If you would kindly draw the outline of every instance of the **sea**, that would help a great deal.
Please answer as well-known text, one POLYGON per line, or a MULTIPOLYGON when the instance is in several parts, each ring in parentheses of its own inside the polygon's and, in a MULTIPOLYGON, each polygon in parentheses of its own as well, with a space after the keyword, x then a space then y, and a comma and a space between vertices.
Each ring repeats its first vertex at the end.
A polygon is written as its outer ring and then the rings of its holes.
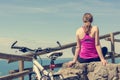
MULTIPOLYGON (((17 61, 12 63, 8 63, 7 60, 0 60, 0 76, 3 76, 8 75, 10 70, 18 70, 19 66, 18 62, 17 61)), ((73 59, 71 58, 58 58, 60 59, 56 59, 54 62, 55 64, 59 63, 63 63, 68 62, 73 59)), ((43 67, 45 65, 49 65, 50 63, 50 59, 46 58, 42 58, 44 59, 40 59, 38 60, 41 65, 42 63, 43 67)), ((33 64, 32 63, 32 62, 25 61, 24 64, 24 68, 31 68, 33 64)), ((24 80, 29 80, 29 79, 28 75, 26 75, 24 80)), ((60 68, 57 68, 53 70, 55 71, 53 72, 57 72, 60 68)), ((12 79, 15 80, 20 80, 18 79, 12 79)))
MULTIPOLYGON (((18 62, 9 63, 5 60, 0 60, 0 76, 3 76, 8 75, 10 70, 14 70, 18 69, 18 64, 19 66, 18 62)), ((73 59, 71 58, 60 58, 56 60, 55 61, 56 65, 58 63, 63 63, 68 62, 73 59)), ((38 61, 43 65, 49 65, 50 63, 50 59, 46 58, 43 58, 41 63, 41 60, 38 61)), ((26 62, 28 61, 24 62, 24 64, 25 66, 23 67, 27 68, 31 68, 33 64, 31 63, 33 62, 26 62)), ((115 61, 115 63, 120 63, 120 58, 116 58, 115 61)), ((29 78, 27 74, 24 79, 25 80, 29 80, 29 78)), ((108 62, 111 62, 111 59, 108 59, 108 62)), ((57 69, 54 70, 57 71, 61 68, 57 68, 57 69)), ((15 80, 20 80, 18 79, 12 79, 15 80)))

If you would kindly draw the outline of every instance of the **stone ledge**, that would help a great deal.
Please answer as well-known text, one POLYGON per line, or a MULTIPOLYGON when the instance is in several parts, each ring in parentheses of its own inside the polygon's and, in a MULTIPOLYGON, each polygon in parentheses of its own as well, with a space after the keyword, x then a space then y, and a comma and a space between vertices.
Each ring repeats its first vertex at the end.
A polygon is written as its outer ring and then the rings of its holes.
POLYGON ((102 65, 101 62, 97 62, 85 63, 81 63, 81 64, 77 62, 77 63, 75 64, 71 67, 67 67, 67 63, 64 63, 62 67, 58 72, 61 74, 62 74, 65 79, 66 80, 120 80, 120 64, 117 64, 109 63, 105 66, 102 65), (77 79, 78 78, 80 79, 77 79))

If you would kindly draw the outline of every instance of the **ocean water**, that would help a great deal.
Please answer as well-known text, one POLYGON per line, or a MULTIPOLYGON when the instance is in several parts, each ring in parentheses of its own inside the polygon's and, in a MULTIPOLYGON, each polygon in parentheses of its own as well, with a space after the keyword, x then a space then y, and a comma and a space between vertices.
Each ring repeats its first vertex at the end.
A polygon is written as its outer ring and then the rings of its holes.
MULTIPOLYGON (((18 62, 16 62, 8 64, 6 60, 0 60, 0 76, 3 76, 9 74, 10 69, 11 70, 15 70, 18 69, 18 62)), ((62 63, 67 62, 73 59, 71 58, 60 58, 56 60, 55 63, 62 63)), ((50 64, 50 59, 46 58, 45 58, 43 59, 42 60, 42 65, 46 65, 50 64)), ((27 68, 32 67, 32 62, 25 62, 24 64, 26 69, 27 68)), ((115 61, 115 63, 120 63, 120 58, 116 58, 115 61)), ((27 75, 26 77, 25 75, 25 80, 29 80, 27 75)), ((111 62, 111 59, 109 59, 108 62, 111 62)), ((55 71, 59 70, 60 69, 55 69, 55 71)), ((17 80, 19 79, 15 79, 13 80, 17 80)), ((39 62, 41 63, 40 59, 39 62)))
MULTIPOLYGON (((9 63, 8 65, 8 62, 5 60, 0 60, 0 76, 8 75, 10 70, 15 70, 19 68, 18 66, 19 66, 18 62, 9 63)), ((55 60, 55 63, 62 63, 67 62, 73 59, 71 58, 59 58, 55 60)), ((42 64, 40 59, 39 62, 43 65, 49 65, 50 63, 50 59, 47 58, 43 58, 42 60, 42 64)), ((31 63, 33 62, 27 62, 27 60, 24 64, 25 66, 23 67, 27 68, 31 68, 33 64, 31 63)), ((29 80, 27 75, 26 77, 25 75, 25 80, 29 80)), ((53 71, 58 71, 59 69, 58 68, 53 71)), ((13 80, 17 80, 19 79, 15 79, 13 80)))

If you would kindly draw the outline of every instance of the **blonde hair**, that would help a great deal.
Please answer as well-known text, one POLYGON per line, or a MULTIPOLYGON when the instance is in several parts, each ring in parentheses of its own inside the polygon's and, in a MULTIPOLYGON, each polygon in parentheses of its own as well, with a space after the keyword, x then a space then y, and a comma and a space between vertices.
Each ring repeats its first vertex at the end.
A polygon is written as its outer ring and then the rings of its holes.
POLYGON ((89 25, 85 27, 85 31, 86 33, 90 33, 90 30, 92 26, 91 25, 92 21, 93 23, 93 17, 91 13, 85 13, 83 16, 83 21, 84 23, 89 22, 90 22, 90 25, 89 25))

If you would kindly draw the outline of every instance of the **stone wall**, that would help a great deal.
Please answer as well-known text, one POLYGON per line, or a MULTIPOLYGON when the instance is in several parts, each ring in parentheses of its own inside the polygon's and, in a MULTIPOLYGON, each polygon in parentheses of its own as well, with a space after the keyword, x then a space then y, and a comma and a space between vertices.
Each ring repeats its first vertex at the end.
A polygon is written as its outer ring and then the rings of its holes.
POLYGON ((67 63, 64 63, 62 67, 58 72, 61 74, 62 74, 65 79, 66 80, 120 80, 120 64, 115 64, 109 63, 105 66, 102 65, 101 62, 84 63, 81 63, 81 64, 77 62, 76 64, 75 64, 71 67, 67 67, 67 63))

